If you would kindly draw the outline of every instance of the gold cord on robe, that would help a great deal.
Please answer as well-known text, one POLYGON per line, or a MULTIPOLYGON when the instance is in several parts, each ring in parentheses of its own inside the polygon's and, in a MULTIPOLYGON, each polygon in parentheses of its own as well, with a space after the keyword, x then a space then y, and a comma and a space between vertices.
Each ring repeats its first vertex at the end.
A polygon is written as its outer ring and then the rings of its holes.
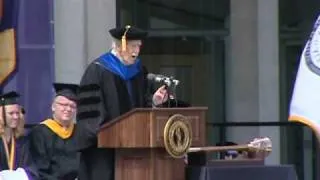
POLYGON ((3 144, 5 148, 5 151, 8 165, 9 169, 9 170, 13 170, 14 168, 14 162, 16 154, 16 142, 14 137, 12 134, 11 139, 11 148, 9 152, 8 142, 7 144, 6 139, 3 135, 2 138, 3 144))

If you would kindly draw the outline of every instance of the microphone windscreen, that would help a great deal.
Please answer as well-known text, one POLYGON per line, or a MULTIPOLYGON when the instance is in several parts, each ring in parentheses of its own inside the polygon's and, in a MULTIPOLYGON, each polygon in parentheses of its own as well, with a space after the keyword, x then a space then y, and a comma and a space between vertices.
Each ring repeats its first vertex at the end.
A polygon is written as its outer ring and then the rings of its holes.
POLYGON ((153 81, 156 77, 156 75, 151 73, 148 73, 147 78, 149 80, 153 81))

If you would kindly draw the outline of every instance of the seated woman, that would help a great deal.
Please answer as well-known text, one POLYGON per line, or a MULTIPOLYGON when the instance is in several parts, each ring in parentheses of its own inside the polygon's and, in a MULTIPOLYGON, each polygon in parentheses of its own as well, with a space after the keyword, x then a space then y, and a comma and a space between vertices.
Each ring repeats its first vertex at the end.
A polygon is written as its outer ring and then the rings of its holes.
POLYGON ((14 91, 7 93, 0 96, 0 136, 1 134, 0 143, 0 179, 18 179, 25 180, 23 179, 33 180, 37 179, 37 171, 34 165, 28 150, 28 145, 26 140, 26 136, 24 136, 24 114, 20 105, 18 104, 17 99, 20 95, 14 91))

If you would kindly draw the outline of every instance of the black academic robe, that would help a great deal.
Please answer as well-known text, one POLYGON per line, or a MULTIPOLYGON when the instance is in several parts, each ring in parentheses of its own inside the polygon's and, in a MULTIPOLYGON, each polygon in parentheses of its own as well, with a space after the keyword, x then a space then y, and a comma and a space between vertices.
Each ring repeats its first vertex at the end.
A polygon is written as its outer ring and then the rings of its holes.
POLYGON ((129 80, 131 85, 131 93, 129 94, 128 86, 126 81, 118 75, 110 71, 102 66, 97 59, 88 66, 81 80, 80 87, 78 108, 77 121, 77 129, 76 133, 78 147, 81 152, 80 159, 79 180, 99 180, 103 177, 104 180, 114 180, 114 149, 97 149, 97 133, 100 127, 105 123, 129 111, 134 108, 143 107, 151 107, 152 105, 151 101, 152 97, 153 89, 146 78, 147 72, 145 68, 141 66, 141 71, 129 80))
POLYGON ((67 139, 63 139, 56 134, 44 124, 40 124, 34 127, 30 133, 30 151, 38 170, 39 174, 41 180, 73 180, 77 177, 78 173, 79 161, 79 154, 75 150, 75 146, 74 135, 67 139))
MULTIPOLYGON (((37 168, 33 162, 33 160, 29 151, 28 142, 26 137, 24 136, 17 138, 16 140, 15 153, 13 170, 15 170, 18 168, 23 168, 27 174, 30 180, 37 180, 38 178, 37 168)), ((9 169, 6 153, 5 147, 2 138, 0 138, 0 171, 7 170, 9 169)), ((11 149, 11 145, 9 143, 9 150, 11 149)))

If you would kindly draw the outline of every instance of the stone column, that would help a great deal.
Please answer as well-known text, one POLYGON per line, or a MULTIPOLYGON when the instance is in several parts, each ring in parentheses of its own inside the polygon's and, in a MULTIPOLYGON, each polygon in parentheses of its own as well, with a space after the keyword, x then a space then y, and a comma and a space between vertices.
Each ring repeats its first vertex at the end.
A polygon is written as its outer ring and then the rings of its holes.
POLYGON ((86 8, 87 6, 86 12, 87 16, 86 17, 86 29, 87 51, 88 53, 86 59, 88 64, 97 57, 111 48, 111 38, 109 34, 108 30, 116 26, 116 0, 91 0, 86 2, 86 8))
MULTIPOLYGON (((235 0, 231 0, 230 29, 230 57, 226 63, 226 105, 226 117, 228 122, 254 122, 279 121, 279 75, 278 71, 279 67, 278 49, 278 0, 245 0, 241 1, 235 0)), ((278 127, 234 127, 228 129, 227 133, 228 140, 242 143, 246 143, 255 137, 268 136, 273 140, 273 153, 267 158, 266 163, 271 164, 278 164, 280 161, 279 137, 280 131, 278 127)))
POLYGON ((55 27, 55 77, 58 82, 79 83, 84 70, 91 61, 106 51, 111 47, 111 40, 108 31, 111 28, 115 27, 116 23, 116 0, 96 0, 92 1, 80 0, 55 0, 55 19, 54 23, 55 27))
POLYGON ((54 0, 54 20, 55 54, 55 81, 58 82, 75 83, 79 83, 82 74, 84 70, 86 64, 86 60, 87 52, 85 44, 85 0, 54 0))

